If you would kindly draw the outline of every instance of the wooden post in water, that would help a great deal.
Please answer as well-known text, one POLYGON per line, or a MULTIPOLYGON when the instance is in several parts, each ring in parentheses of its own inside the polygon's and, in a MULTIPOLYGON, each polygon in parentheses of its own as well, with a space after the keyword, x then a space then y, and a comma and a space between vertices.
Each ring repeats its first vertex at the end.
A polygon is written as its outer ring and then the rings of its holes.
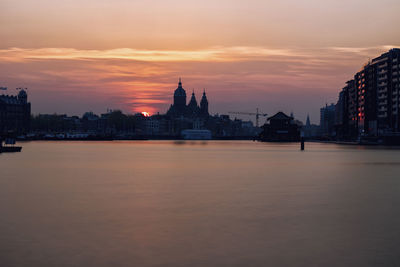
POLYGON ((305 145, 304 137, 301 137, 301 149, 303 152, 305 145))

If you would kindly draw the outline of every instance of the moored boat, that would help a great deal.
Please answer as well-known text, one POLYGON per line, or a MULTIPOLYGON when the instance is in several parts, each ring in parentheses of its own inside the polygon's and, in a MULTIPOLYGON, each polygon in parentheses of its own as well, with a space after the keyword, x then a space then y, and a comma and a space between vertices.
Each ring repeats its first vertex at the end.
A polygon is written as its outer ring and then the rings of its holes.
POLYGON ((22 148, 21 146, 15 146, 15 139, 13 138, 6 138, 4 142, 4 145, 2 140, 0 140, 0 153, 15 152, 19 152, 23 149, 22 148))

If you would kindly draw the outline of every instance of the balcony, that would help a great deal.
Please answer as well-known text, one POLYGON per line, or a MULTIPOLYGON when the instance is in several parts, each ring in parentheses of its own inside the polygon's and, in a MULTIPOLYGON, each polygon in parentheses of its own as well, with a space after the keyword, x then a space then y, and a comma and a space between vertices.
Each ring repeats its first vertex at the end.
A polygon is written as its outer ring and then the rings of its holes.
POLYGON ((386 99, 388 97, 387 93, 381 93, 383 94, 378 94, 378 99, 382 100, 380 99, 386 99))
POLYGON ((387 72, 387 70, 380 70, 382 71, 378 71, 378 75, 386 74, 387 72))
POLYGON ((382 104, 378 104, 378 112, 386 112, 387 110, 387 106, 382 104))
POLYGON ((386 118, 387 117, 387 113, 385 112, 381 112, 383 113, 378 113, 378 117, 381 118, 386 118))

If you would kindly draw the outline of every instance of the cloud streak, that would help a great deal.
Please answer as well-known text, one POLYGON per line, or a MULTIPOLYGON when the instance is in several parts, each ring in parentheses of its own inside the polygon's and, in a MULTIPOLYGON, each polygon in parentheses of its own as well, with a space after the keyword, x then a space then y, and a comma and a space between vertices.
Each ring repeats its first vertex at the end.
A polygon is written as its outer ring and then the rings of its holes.
POLYGON ((151 62, 202 61, 229 61, 246 60, 257 57, 282 56, 297 56, 294 52, 288 49, 271 49, 259 47, 214 47, 209 49, 195 50, 143 50, 127 48, 123 48, 104 50, 81 50, 70 48, 44 48, 34 49, 14 48, 4 49, 0 50, 0 59, 10 61, 18 61, 40 59, 45 59, 49 60, 53 59, 78 60, 82 59, 86 60, 91 59, 108 59, 131 60, 151 62))
POLYGON ((265 47, 254 47, 236 46, 234 47, 213 47, 201 50, 143 50, 135 49, 83 50, 68 48, 44 48, 34 49, 18 48, 0 49, 0 79, 8 88, 21 86, 31 88, 30 95, 35 113, 42 112, 50 113, 54 112, 75 114, 90 110, 103 113, 107 108, 118 108, 128 112, 165 112, 172 100, 172 94, 179 76, 183 77, 184 85, 189 92, 194 88, 198 94, 206 87, 210 97, 210 107, 212 112, 224 113, 228 110, 252 110, 257 106, 270 113, 279 110, 290 112, 295 106, 295 111, 303 117, 309 112, 314 118, 318 118, 318 108, 328 101, 335 101, 340 88, 370 57, 374 57, 387 50, 388 46, 358 48, 344 47, 335 47, 300 49, 293 48, 277 49, 265 47))

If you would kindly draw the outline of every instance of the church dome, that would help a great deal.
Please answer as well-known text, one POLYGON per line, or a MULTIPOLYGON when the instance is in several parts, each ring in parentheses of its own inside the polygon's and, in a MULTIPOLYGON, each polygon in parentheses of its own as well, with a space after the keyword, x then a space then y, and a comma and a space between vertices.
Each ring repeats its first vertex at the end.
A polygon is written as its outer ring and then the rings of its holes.
POLYGON ((179 81, 178 88, 175 90, 174 95, 175 97, 179 96, 183 96, 186 97, 186 93, 183 87, 182 88, 182 83, 180 78, 179 81))
POLYGON ((26 91, 22 89, 23 90, 20 90, 19 94, 18 92, 18 97, 21 98, 26 98, 27 96, 27 95, 26 91))
POLYGON ((18 99, 20 103, 26 104, 27 102, 27 94, 25 90, 21 89, 19 93, 18 94, 17 100, 18 99))

